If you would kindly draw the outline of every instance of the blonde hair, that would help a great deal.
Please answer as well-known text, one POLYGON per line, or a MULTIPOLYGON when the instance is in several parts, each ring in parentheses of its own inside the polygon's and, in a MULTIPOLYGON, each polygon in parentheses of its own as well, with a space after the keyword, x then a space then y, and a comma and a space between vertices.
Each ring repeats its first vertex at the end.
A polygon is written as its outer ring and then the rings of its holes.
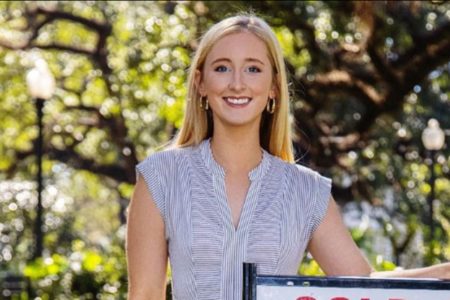
POLYGON ((200 107, 199 102, 201 96, 195 83, 195 72, 202 69, 208 53, 216 42, 227 35, 240 32, 249 32, 254 34, 266 44, 271 62, 274 69, 274 81, 276 88, 276 108, 274 113, 270 114, 264 111, 261 121, 260 132, 260 143, 263 148, 271 154, 278 157, 287 162, 294 162, 294 159, 289 118, 289 95, 286 70, 281 48, 274 33, 268 24, 260 18, 253 15, 240 15, 227 18, 211 27, 204 35, 193 58, 188 79, 188 99, 183 124, 174 142, 174 147, 184 147, 197 145, 205 139, 211 137, 213 132, 213 124, 210 110, 206 111, 200 107))

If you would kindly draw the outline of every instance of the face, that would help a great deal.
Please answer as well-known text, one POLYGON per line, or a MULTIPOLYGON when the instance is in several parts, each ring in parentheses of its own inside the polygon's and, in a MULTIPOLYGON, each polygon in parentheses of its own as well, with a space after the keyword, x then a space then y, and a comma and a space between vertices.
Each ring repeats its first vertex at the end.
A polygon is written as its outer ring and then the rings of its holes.
POLYGON ((217 41, 207 56, 202 71, 197 71, 196 80, 200 94, 208 98, 210 108, 213 113, 214 128, 222 126, 236 126, 253 125, 253 128, 259 128, 262 112, 266 107, 268 99, 276 97, 273 81, 273 68, 269 59, 269 54, 266 46, 263 41, 253 34, 248 32, 241 32, 228 35, 217 41))

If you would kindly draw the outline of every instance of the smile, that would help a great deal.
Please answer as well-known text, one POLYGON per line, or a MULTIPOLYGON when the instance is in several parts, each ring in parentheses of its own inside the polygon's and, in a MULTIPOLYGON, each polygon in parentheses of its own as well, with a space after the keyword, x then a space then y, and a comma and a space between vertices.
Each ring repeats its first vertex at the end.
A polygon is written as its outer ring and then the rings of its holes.
POLYGON ((232 106, 239 105, 244 105, 248 104, 251 100, 251 98, 247 97, 224 97, 223 99, 229 104, 234 105, 232 106))

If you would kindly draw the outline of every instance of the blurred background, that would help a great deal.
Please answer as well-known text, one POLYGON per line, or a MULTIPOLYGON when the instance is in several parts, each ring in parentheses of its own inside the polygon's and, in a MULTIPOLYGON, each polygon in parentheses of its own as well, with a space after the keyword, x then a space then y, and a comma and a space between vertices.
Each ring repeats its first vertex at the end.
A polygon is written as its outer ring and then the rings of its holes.
MULTIPOLYGON (((308 166, 333 179, 333 193, 355 240, 378 270, 416 267, 450 260, 450 151, 447 145, 450 132, 450 4, 445 1, 168 1, 148 2, 104 1, 0 1, 0 299, 126 299, 127 280, 124 246, 126 210, 135 180, 135 165, 172 138, 181 124, 186 96, 186 73, 200 36, 213 23, 239 12, 254 12, 272 25, 282 46, 290 75, 292 121, 295 127, 295 145, 298 163, 308 166)), ((309 275, 322 274, 317 265, 308 255, 298 272, 309 275)))

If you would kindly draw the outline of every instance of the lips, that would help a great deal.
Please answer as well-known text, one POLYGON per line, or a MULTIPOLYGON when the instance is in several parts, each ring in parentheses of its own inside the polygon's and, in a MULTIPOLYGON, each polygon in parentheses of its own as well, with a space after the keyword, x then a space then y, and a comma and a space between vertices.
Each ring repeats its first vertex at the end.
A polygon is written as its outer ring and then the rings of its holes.
POLYGON ((223 97, 223 98, 227 103, 228 104, 234 106, 244 106, 248 104, 252 99, 249 97, 223 97))

